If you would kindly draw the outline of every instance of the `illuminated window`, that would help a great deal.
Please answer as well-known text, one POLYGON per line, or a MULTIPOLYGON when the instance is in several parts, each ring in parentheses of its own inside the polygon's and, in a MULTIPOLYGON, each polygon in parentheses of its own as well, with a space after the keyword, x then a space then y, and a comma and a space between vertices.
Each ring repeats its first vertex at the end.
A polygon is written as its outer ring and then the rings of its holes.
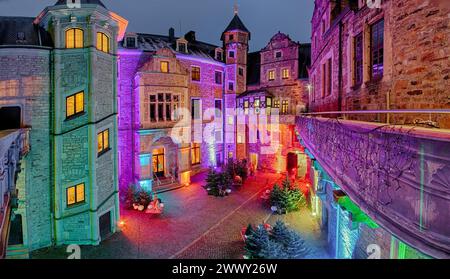
POLYGON ((280 108, 280 101, 279 100, 275 100, 274 102, 274 106, 272 107, 276 108, 280 108))
POLYGON ((260 100, 259 98, 255 98, 254 101, 253 107, 254 107, 255 114, 259 114, 260 112, 260 100))
POLYGON ((83 48, 84 44, 84 33, 82 29, 76 28, 71 28, 66 31, 66 48, 83 48))
POLYGON ((85 184, 83 183, 67 188, 67 206, 71 206, 83 203, 85 200, 85 184))
POLYGON ((282 105, 281 113, 284 114, 288 114, 289 105, 289 101, 287 100, 283 100, 282 105))
POLYGON ((247 115, 248 115, 249 111, 249 100, 244 100, 244 114, 247 115))
POLYGON ((200 81, 201 77, 201 73, 200 68, 201 67, 193 66, 191 72, 191 76, 193 81, 200 81))
POLYGON ((160 69, 162 73, 168 73, 169 71, 169 62, 165 61, 161 61, 160 64, 160 69))
POLYGON ((289 69, 283 69, 282 72, 282 78, 284 79, 288 79, 290 77, 290 73, 289 69))
POLYGON ((109 48, 110 44, 109 41, 109 37, 105 34, 101 32, 97 32, 97 49, 106 53, 109 53, 109 48))
POLYGON ((272 102, 272 98, 268 97, 266 99, 266 111, 267 115, 271 115, 272 102))
POLYGON ((198 143, 194 143, 192 144, 191 153, 192 165, 196 165, 200 164, 200 144, 198 143))
POLYGON ((69 96, 66 99, 66 118, 69 118, 83 113, 84 111, 84 92, 79 92, 79 93, 69 96))
POLYGON ((98 134, 98 155, 101 155, 105 153, 110 149, 109 138, 109 129, 107 129, 99 133, 98 134))
POLYGON ((268 77, 269 81, 271 81, 275 80, 275 72, 274 70, 270 70, 268 73, 268 77))

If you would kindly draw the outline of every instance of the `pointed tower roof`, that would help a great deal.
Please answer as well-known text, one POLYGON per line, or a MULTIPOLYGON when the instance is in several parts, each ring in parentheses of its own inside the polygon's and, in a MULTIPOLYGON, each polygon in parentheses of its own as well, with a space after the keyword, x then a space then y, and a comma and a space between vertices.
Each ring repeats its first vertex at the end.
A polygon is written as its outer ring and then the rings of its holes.
POLYGON ((250 32, 246 27, 242 21, 239 17, 237 13, 235 11, 235 14, 233 18, 228 26, 224 31, 221 38, 223 41, 224 37, 224 34, 229 31, 232 31, 237 30, 245 32, 249 34, 249 39, 251 34, 250 32))
MULTIPOLYGON (((99 0, 80 0, 80 1, 82 5, 85 4, 99 5, 106 9, 106 6, 99 0)), ((55 6, 60 5, 67 5, 68 0, 58 0, 55 6)))

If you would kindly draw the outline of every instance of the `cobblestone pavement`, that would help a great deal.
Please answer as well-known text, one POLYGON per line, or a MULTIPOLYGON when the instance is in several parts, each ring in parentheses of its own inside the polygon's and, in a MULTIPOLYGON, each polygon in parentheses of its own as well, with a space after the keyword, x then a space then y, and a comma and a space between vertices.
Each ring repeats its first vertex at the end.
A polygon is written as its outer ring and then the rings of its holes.
MULTIPOLYGON (((119 258, 135 259, 139 258, 152 259, 182 258, 197 259, 223 259, 242 258, 243 250, 243 242, 240 235, 241 228, 251 223, 257 224, 267 220, 271 223, 280 217, 270 216, 270 211, 262 205, 260 198, 261 192, 268 186, 281 179, 280 175, 268 173, 263 173, 249 179, 245 186, 225 198, 218 198, 207 196, 205 191, 202 187, 206 174, 201 174, 194 177, 191 186, 174 191, 164 193, 159 195, 165 205, 165 212, 160 216, 153 216, 135 211, 122 210, 121 219, 126 223, 121 232, 117 233, 97 246, 82 246, 81 251, 82 258, 114 259, 119 258)), ((302 230, 308 242, 318 247, 314 254, 316 258, 324 258, 328 256, 322 250, 322 240, 311 219, 301 217, 310 215, 307 211, 296 214, 288 215, 284 217, 291 226, 302 230)), ((31 258, 67 258, 66 246, 40 250, 33 253, 31 258)))

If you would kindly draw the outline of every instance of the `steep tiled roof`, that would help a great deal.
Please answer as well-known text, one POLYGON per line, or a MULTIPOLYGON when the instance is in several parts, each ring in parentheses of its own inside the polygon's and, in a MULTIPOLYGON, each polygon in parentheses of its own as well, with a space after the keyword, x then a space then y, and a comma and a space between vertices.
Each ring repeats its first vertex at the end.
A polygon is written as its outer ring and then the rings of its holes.
POLYGON ((52 47, 53 43, 49 33, 42 28, 37 25, 33 24, 35 18, 29 17, 0 17, 0 45, 6 45, 39 46, 52 47))
POLYGON ((229 31, 238 30, 243 31, 249 33, 249 39, 251 34, 250 32, 246 27, 237 14, 236 14, 228 26, 224 31, 222 34, 222 41, 224 37, 224 33, 228 32, 229 31))
MULTIPOLYGON (((149 34, 138 33, 137 36, 138 49, 140 49, 144 51, 155 52, 160 49, 164 48, 168 48, 176 52, 176 41, 178 38, 171 39, 169 36, 149 34)), ((215 60, 215 50, 218 46, 202 42, 196 40, 194 41, 188 41, 188 54, 200 58, 204 58, 208 59, 215 60)), ((123 47, 123 41, 119 44, 123 47)))
MULTIPOLYGON (((85 4, 94 4, 99 5, 105 8, 106 10, 106 6, 99 0, 82 0, 80 1, 82 5, 85 4)), ((55 3, 55 7, 57 5, 65 5, 67 4, 67 0, 58 0, 56 4, 55 3)))

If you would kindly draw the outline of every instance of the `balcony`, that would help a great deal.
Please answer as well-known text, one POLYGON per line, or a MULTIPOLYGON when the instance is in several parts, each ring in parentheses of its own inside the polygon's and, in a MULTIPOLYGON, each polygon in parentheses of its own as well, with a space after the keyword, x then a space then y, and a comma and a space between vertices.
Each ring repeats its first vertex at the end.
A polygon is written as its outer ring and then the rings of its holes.
POLYGON ((450 181, 450 130, 422 128, 417 127, 344 120, 332 118, 322 118, 311 114, 297 117, 296 122, 297 135, 310 154, 318 161, 325 171, 366 214, 391 233, 410 245, 431 256, 438 258, 450 258, 450 181))

